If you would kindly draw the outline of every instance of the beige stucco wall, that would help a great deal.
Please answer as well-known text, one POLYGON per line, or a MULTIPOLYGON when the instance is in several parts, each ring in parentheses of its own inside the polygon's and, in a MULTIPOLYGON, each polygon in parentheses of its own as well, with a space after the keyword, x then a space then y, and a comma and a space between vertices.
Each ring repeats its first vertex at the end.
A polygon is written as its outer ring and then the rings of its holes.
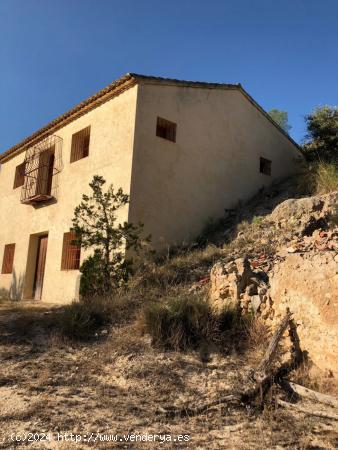
MULTIPOLYGON (((33 206, 20 204, 20 188, 13 190, 13 185, 16 166, 24 160, 25 152, 2 164, 0 175, 0 212, 1 216, 0 239, 0 266, 1 266, 5 244, 16 243, 13 275, 0 275, 0 296, 10 290, 20 298, 25 281, 28 250, 30 235, 45 232, 49 234, 42 301, 64 303, 78 297, 79 271, 60 271, 63 236, 71 227, 74 208, 80 203, 82 194, 89 191, 88 184, 95 174, 101 175, 109 182, 129 193, 131 173, 137 91, 137 85, 104 104, 91 111, 54 133, 63 139, 62 155, 63 159, 63 169, 59 176, 58 202, 35 210, 33 206), (71 137, 74 133, 89 125, 91 126, 89 157, 70 164, 71 137)), ((118 219, 127 220, 128 210, 126 207, 118 219)))
POLYGON ((294 159, 299 157, 299 150, 238 90, 229 90, 189 87, 168 86, 153 84, 144 84, 139 86, 137 111, 129 220, 135 222, 141 220, 145 225, 145 230, 153 235, 152 245, 157 249, 170 245, 180 244, 196 237, 207 223, 208 219, 222 216, 225 208, 230 208, 253 195, 261 187, 269 184, 274 179, 283 177, 295 170, 294 159), (177 138, 175 143, 156 136, 156 125, 157 115, 177 123, 177 138), (272 177, 259 173, 259 156, 272 160, 272 177))
MULTIPOLYGON (((16 243, 13 275, 0 275, 0 296, 11 290, 13 297, 27 297, 36 263, 28 260, 28 249, 34 255, 34 245, 29 248, 30 236, 45 233, 49 235, 42 301, 66 303, 78 297, 79 271, 60 271, 63 235, 71 227, 74 208, 81 200, 82 194, 89 191, 88 184, 95 174, 101 175, 109 182, 131 194, 131 203, 121 214, 119 219, 145 223, 145 233, 151 233, 153 247, 159 249, 193 240, 207 223, 208 219, 222 216, 224 210, 252 196, 261 186, 269 184, 274 179, 290 174, 295 168, 294 159, 300 156, 294 145, 237 90, 232 90, 141 84, 128 90, 77 119, 55 133, 63 139, 63 169, 59 176, 58 202, 38 209, 20 202, 20 188, 13 190, 15 167, 24 160, 24 152, 2 164, 0 175, 0 206, 1 216, 0 239, 0 266, 2 263, 4 244, 16 243), (91 129, 89 157, 70 164, 71 136, 88 125, 91 129), (174 143, 155 136, 157 115, 177 123, 177 142, 174 143), (272 160, 272 178, 259 173, 259 156, 272 160)), ((82 260, 86 256, 82 251, 82 260)))

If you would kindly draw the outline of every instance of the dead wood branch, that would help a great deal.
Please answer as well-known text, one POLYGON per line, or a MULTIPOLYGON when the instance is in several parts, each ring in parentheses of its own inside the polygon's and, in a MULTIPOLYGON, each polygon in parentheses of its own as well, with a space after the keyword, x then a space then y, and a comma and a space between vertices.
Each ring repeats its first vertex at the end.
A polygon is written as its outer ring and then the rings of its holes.
POLYGON ((291 315, 290 311, 288 311, 284 317, 277 328, 271 340, 267 350, 257 369, 254 371, 253 376, 254 380, 262 382, 267 376, 267 372, 270 367, 273 360, 275 356, 278 345, 281 338, 290 323, 291 315))
POLYGON ((289 392, 293 392, 298 396, 305 398, 334 407, 334 408, 338 408, 338 398, 330 395, 320 393, 287 380, 282 380, 283 384, 287 388, 289 392))
POLYGON ((329 413, 327 412, 310 409, 303 407, 297 404, 287 402, 280 399, 278 399, 277 402, 279 405, 288 409, 293 409, 308 415, 310 415, 326 419, 337 420, 338 422, 338 415, 333 413, 329 413))
POLYGON ((185 407, 181 408, 171 407, 171 406, 164 408, 162 407, 158 408, 158 412, 163 413, 168 417, 186 417, 195 416, 207 411, 212 408, 220 405, 229 403, 236 404, 240 404, 240 396, 235 394, 230 394, 219 399, 194 408, 185 407))

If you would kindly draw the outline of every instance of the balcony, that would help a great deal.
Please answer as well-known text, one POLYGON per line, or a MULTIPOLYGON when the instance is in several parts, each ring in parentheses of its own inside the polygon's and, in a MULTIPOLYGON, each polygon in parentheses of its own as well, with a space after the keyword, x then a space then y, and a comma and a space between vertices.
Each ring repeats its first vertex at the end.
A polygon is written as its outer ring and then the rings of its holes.
POLYGON ((27 150, 25 158, 25 165, 24 184, 21 193, 21 203, 35 205, 57 201, 59 175, 62 169, 62 139, 57 136, 50 136, 27 150))

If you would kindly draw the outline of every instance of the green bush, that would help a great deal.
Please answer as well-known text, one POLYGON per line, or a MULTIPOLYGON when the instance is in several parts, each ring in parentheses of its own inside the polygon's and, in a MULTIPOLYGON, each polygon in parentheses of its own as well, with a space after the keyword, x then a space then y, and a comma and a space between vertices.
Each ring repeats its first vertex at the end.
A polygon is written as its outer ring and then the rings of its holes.
POLYGON ((94 337, 96 332, 102 327, 111 324, 117 317, 117 315, 121 306, 115 299, 102 297, 96 297, 72 303, 66 306, 64 311, 60 318, 60 327, 63 334, 70 338, 81 340, 87 340, 94 337))
POLYGON ((212 315, 210 307, 207 302, 195 295, 193 296, 186 296, 168 299, 165 303, 154 303, 146 306, 143 313, 143 321, 144 329, 152 338, 152 344, 163 348, 177 350, 184 350, 188 348, 195 348, 202 340, 206 338, 208 328, 212 315))
POLYGON ((305 116, 305 119, 307 127, 307 134, 303 149, 306 157, 308 161, 323 161, 330 162, 338 159, 338 107, 325 105, 314 109, 311 113, 305 116))
MULTIPOLYGON (((80 295, 84 298, 100 297, 104 296, 111 295, 113 291, 124 285, 132 272, 132 267, 131 262, 124 258, 116 264, 110 263, 109 275, 106 274, 103 257, 102 253, 97 248, 92 255, 85 259, 81 266, 80 271, 82 275, 80 281, 80 295), (109 281, 107 284, 107 278, 109 281)), ((116 254, 113 258, 120 258, 116 254)))
POLYGON ((102 295, 105 286, 104 281, 104 273, 102 269, 101 256, 99 252, 95 251, 94 255, 92 255, 85 259, 80 268, 81 275, 80 282, 80 296, 85 297, 95 295, 102 295))
POLYGON ((91 195, 83 194, 81 203, 74 210, 73 229, 78 239, 74 241, 84 249, 91 249, 95 253, 85 260, 81 268, 82 276, 80 291, 82 296, 96 296, 109 295, 126 282, 131 272, 132 261, 128 261, 125 256, 126 250, 132 250, 136 253, 150 241, 150 237, 141 240, 143 224, 136 225, 126 222, 120 224, 117 213, 129 203, 129 195, 123 193, 122 188, 115 190, 112 184, 104 191, 104 186, 106 182, 102 176, 95 175, 89 185, 91 189, 91 195))

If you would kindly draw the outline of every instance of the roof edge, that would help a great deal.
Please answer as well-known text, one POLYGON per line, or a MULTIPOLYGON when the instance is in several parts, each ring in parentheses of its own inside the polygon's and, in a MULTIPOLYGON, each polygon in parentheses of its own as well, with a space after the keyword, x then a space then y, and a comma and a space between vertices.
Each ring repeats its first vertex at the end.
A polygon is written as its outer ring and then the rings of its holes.
POLYGON ((243 87, 240 83, 239 85, 239 89, 244 96, 272 123, 292 144, 296 146, 296 147, 301 153, 303 156, 303 151, 299 144, 276 122, 273 119, 253 98, 243 87))
POLYGON ((93 95, 50 122, 0 155, 0 163, 5 162, 38 142, 42 139, 57 131, 64 126, 95 108, 139 83, 143 84, 155 84, 195 88, 224 89, 237 89, 298 149, 303 154, 301 147, 292 139, 290 135, 277 124, 270 116, 250 95, 240 84, 215 83, 183 80, 143 75, 135 73, 127 73, 93 95))
POLYGON ((171 78, 169 78, 150 76, 134 73, 130 73, 131 76, 135 78, 138 82, 148 84, 157 84, 169 86, 192 87, 200 88, 219 89, 237 89, 241 86, 239 83, 235 84, 225 83, 203 82, 197 81, 182 80, 171 78))
POLYGON ((64 126, 93 109, 101 105, 112 98, 118 95, 137 84, 137 80, 129 73, 116 80, 90 97, 81 102, 77 105, 50 122, 0 155, 0 163, 7 161, 44 138, 57 131, 64 126))

